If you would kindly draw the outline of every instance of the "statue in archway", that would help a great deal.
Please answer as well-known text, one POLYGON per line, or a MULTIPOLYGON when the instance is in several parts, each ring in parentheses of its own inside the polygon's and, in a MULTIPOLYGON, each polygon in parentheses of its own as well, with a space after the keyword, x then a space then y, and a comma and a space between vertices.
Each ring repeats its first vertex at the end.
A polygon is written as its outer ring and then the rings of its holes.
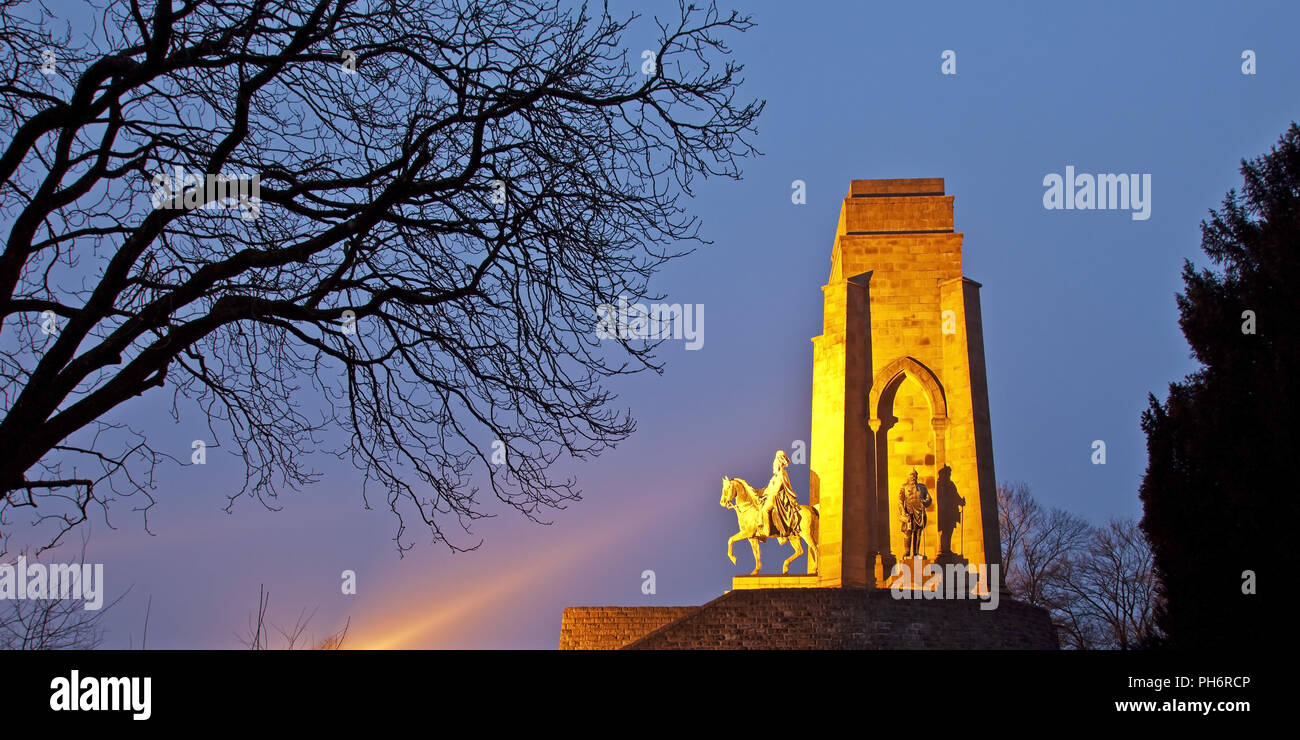
POLYGON ((922 535, 927 522, 927 509, 933 502, 926 486, 918 481, 917 471, 914 469, 899 491, 899 515, 901 527, 905 540, 906 553, 904 557, 925 557, 921 551, 922 535))

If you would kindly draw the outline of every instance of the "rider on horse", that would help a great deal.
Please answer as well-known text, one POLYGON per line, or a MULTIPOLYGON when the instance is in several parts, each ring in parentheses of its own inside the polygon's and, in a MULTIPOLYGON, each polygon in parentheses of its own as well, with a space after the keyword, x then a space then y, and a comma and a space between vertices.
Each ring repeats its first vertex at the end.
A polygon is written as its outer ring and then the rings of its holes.
POLYGON ((777 537, 797 537, 800 529, 800 513, 796 495, 792 487, 786 468, 790 464, 784 450, 777 450, 772 466, 772 476, 767 486, 761 494, 762 504, 761 526, 758 535, 765 538, 772 535, 772 525, 775 524, 777 537))

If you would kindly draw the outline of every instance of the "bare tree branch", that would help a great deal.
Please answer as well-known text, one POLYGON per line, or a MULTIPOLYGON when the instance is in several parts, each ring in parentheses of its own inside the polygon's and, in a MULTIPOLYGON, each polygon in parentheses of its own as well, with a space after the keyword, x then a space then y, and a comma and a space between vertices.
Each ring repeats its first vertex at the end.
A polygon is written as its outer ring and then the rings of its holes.
POLYGON ((642 74, 640 48, 625 48, 623 36, 633 19, 565 7, 557 0, 198 0, 180 5, 109 1, 90 40, 79 44, 31 2, 0 0, 0 124, 15 134, 0 147, 0 211, 7 224, 0 265, 0 551, 20 521, 54 525, 48 545, 119 497, 142 496, 145 515, 152 504, 153 468, 175 451, 122 424, 119 414, 137 395, 170 391, 174 418, 198 409, 216 440, 246 464, 246 480, 230 501, 249 495, 274 509, 277 494, 318 480, 308 456, 321 449, 348 458, 365 473, 364 501, 377 492, 397 517, 397 549, 408 549, 407 521, 453 549, 475 547, 461 535, 487 513, 475 483, 484 481, 497 499, 534 519, 580 495, 574 481, 547 474, 557 459, 596 456, 636 428, 601 382, 616 375, 658 368, 650 341, 597 336, 597 306, 650 297, 649 279, 660 265, 703 239, 681 200, 698 177, 738 178, 763 103, 736 101, 742 67, 730 60, 725 37, 753 26, 747 16, 682 3, 671 18, 659 19, 654 69, 642 74), (231 200, 228 177, 257 176, 259 199, 231 200), (39 69, 46 50, 57 51, 53 74, 39 69), (505 464, 490 463, 494 442, 505 451, 505 464))
POLYGON ((999 517, 1003 548, 1004 581, 1015 598, 1049 610, 1065 647, 1080 649, 1132 649, 1151 645, 1158 632, 1154 619, 1159 597, 1150 548, 1135 520, 1112 520, 1103 527, 1093 527, 1084 520, 1060 509, 1043 510, 1026 484, 998 485, 999 517))
POLYGON ((317 610, 313 608, 309 613, 304 607, 290 628, 270 623, 266 617, 270 595, 263 587, 259 587, 259 601, 256 617, 250 616, 247 632, 242 636, 236 635, 239 643, 252 650, 263 650, 274 649, 293 650, 305 647, 316 650, 337 650, 343 647, 350 624, 350 616, 341 630, 317 639, 308 636, 307 630, 317 610), (269 638, 272 629, 280 635, 281 641, 279 647, 273 647, 269 638))

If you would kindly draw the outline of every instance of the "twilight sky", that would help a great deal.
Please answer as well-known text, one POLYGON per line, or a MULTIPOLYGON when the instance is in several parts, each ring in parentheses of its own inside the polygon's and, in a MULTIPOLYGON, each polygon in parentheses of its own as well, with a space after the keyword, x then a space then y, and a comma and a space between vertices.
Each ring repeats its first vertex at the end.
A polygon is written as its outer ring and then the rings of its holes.
MULTIPOLYGON (((753 15, 758 28, 731 41, 748 79, 741 94, 768 100, 756 144, 766 155, 746 164, 743 182, 705 182, 691 204, 713 244, 668 266, 652 286, 675 302, 704 305, 704 345, 694 352, 668 341, 660 355, 667 369, 612 385, 641 425, 632 439, 598 459, 563 466, 578 476, 585 496, 540 527, 507 508, 474 528, 483 547, 462 555, 423 543, 400 559, 392 543, 395 521, 382 502, 365 511, 355 470, 323 453, 316 462, 324 481, 279 501, 280 512, 246 499, 224 514, 225 494, 243 482, 241 461, 211 449, 205 467, 164 466, 148 527, 125 505, 87 529, 89 562, 104 562, 110 597, 131 586, 131 594, 108 615, 106 647, 138 646, 147 600, 152 597, 148 647, 236 648, 263 583, 269 591, 271 621, 291 625, 301 610, 318 608, 311 628, 320 636, 350 620, 353 647, 444 648, 555 648, 564 606, 700 604, 721 594, 734 573, 749 572, 747 547, 733 567, 723 553, 736 516, 717 505, 722 475, 765 483, 773 451, 809 437, 811 337, 821 332, 821 301, 840 204, 853 178, 942 177, 955 201, 956 230, 964 234, 965 274, 981 283, 996 478, 1028 483, 1040 500, 1096 521, 1141 515, 1136 490, 1145 467, 1145 441, 1137 422, 1148 396, 1193 369, 1173 303, 1185 257, 1203 266, 1198 223, 1239 180, 1239 160, 1264 153, 1300 111, 1300 46, 1294 43, 1300 8, 1283 3, 1004 4, 781 1, 735 3, 753 15), (1133 221, 1127 211, 1049 211, 1042 208, 1043 178, 1069 165, 1084 173, 1150 173, 1153 187, 1150 220, 1133 221), (358 573, 358 595, 339 593, 343 569, 358 573), (1091 465, 1091 442, 1107 442, 1107 464, 1091 465), (941 75, 941 53, 956 52, 957 75, 941 75), (807 204, 791 204, 791 181, 806 182, 807 204), (1243 76, 1241 54, 1254 50, 1259 73, 1243 76), (656 594, 643 595, 641 573, 655 571, 656 594)), ((194 410, 172 422, 169 393, 143 397, 124 415, 188 460, 190 439, 206 438, 206 426, 194 410)), ((655 41, 645 23, 625 39, 632 60, 655 41)), ((675 4, 616 2, 614 12, 675 12, 675 4)), ((801 501, 807 502, 807 465, 789 469, 801 501)), ((770 570, 786 551, 772 542, 764 548, 770 570)), ((53 3, 56 15, 81 3, 53 3)))

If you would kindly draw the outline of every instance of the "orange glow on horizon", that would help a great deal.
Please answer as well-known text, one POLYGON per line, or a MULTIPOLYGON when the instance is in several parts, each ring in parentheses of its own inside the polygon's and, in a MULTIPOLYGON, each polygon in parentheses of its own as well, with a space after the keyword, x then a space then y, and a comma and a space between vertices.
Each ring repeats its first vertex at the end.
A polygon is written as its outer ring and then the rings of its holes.
MULTIPOLYGON (((374 650, 397 649, 416 649, 412 645, 427 641, 430 635, 464 621, 506 599, 517 598, 522 592, 543 587, 546 576, 558 573, 573 563, 637 532, 644 532, 648 522, 673 514, 675 510, 658 507, 651 512, 629 513, 623 527, 605 527, 595 532, 563 538, 564 544, 546 551, 526 556, 525 564, 511 566, 493 577, 478 582, 470 588, 455 594, 451 601, 445 598, 417 603, 403 597, 399 606, 400 613, 385 619, 355 640, 353 649, 374 650)), ((556 615, 558 644, 558 613, 556 615)))
POLYGON ((526 589, 540 578, 575 560, 585 552, 595 548, 595 544, 587 540, 584 545, 555 550, 540 558, 530 558, 528 565, 511 569, 466 591, 456 594, 454 600, 441 599, 416 605, 404 605, 407 613, 398 616, 396 624, 382 625, 376 628, 377 636, 368 640, 359 640, 359 649, 372 649, 379 650, 408 648, 419 639, 448 626, 461 621, 505 598, 526 589))

